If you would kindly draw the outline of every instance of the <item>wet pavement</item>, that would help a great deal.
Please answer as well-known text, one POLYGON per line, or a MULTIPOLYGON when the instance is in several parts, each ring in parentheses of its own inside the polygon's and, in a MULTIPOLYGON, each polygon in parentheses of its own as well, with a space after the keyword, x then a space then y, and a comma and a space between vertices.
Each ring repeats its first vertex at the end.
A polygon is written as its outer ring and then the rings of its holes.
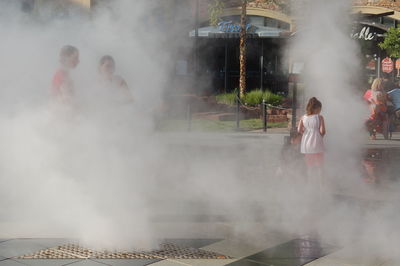
POLYGON ((137 258, 133 259, 119 258, 101 258, 94 252, 87 252, 88 249, 81 249, 87 251, 82 253, 72 249, 58 249, 57 247, 65 246, 65 243, 73 243, 76 241, 65 239, 15 239, 5 240, 0 243, 0 266, 13 265, 30 265, 35 266, 60 265, 113 265, 117 266, 126 265, 133 265, 137 266, 146 265, 256 265, 273 265, 288 266, 305 265, 309 262, 327 255, 338 249, 337 247, 319 242, 308 238, 299 238, 290 240, 271 234, 265 238, 264 243, 251 244, 247 244, 230 240, 216 239, 168 239, 168 243, 173 243, 173 247, 164 247, 164 252, 169 250, 169 254, 158 252, 158 258, 137 258), (52 251, 58 250, 59 254, 55 255, 52 251), (57 258, 55 258, 63 254, 65 258, 57 258), (210 253, 218 256, 210 257, 210 253), (35 254, 42 254, 42 256, 35 256, 35 254))
MULTIPOLYGON (((136 251, 124 252, 101 252, 80 246, 76 240, 64 238, 8 238, 0 239, 0 266, 20 266, 24 265, 41 266, 56 266, 67 265, 78 266, 82 265, 95 266, 107 265, 112 266, 141 266, 145 265, 166 266, 191 265, 217 266, 221 265, 244 266, 303 266, 389 266, 400 265, 388 259, 376 257, 361 257, 356 254, 358 243, 343 247, 321 241, 307 235, 302 236, 279 232, 265 232, 265 228, 261 226, 259 242, 245 241, 235 235, 228 237, 222 237, 218 235, 214 237, 171 238, 160 240, 160 247, 155 250, 140 252, 136 251)), ((400 155, 400 133, 395 133, 392 140, 379 139, 374 141, 367 141, 365 148, 366 158, 376 163, 377 168, 387 169, 381 172, 381 184, 398 179, 400 155)), ((190 228, 192 229, 188 231, 196 232, 198 228, 207 229, 213 226, 222 232, 224 226, 229 226, 230 221, 221 216, 200 216, 192 216, 193 219, 184 219, 176 226, 190 228)), ((232 134, 230 138, 237 140, 239 146, 246 141, 257 141, 266 137, 262 134, 247 133, 238 135, 232 134)), ((166 215, 158 217, 152 222, 165 223, 167 229, 168 223, 176 224, 177 215, 172 215, 169 219, 166 215)), ((284 133, 275 133, 273 138, 274 143, 283 138, 284 133)), ((213 145, 223 145, 224 137, 216 141, 213 145)), ((348 200, 343 194, 337 196, 337 200, 348 200)), ((202 139, 206 144, 211 141, 202 139)), ((363 203, 365 199, 360 198, 363 203)))
MULTIPOLYGON (((52 258, 23 258, 28 254, 37 253, 42 250, 54 249, 59 245, 75 241, 66 239, 14 239, 6 240, 0 243, 0 266, 20 266, 24 265, 39 266, 58 266, 67 265, 78 266, 82 265, 97 266, 105 265, 114 266, 142 266, 146 265, 163 266, 194 265, 215 266, 229 265, 234 266, 261 266, 265 265, 274 266, 362 266, 395 266, 394 262, 386 259, 371 257, 362 257, 354 255, 357 248, 356 244, 345 248, 321 242, 306 236, 299 238, 290 239, 290 235, 271 233, 266 235, 262 242, 254 243, 249 243, 245 241, 222 239, 168 239, 183 250, 200 251, 204 253, 225 254, 219 258, 192 258, 188 256, 164 257, 149 259, 142 258, 130 259, 118 259, 90 257, 85 258, 79 255, 65 251, 66 257, 79 256, 75 258, 56 259, 52 258)), ((179 249, 174 251, 179 253, 179 249)))

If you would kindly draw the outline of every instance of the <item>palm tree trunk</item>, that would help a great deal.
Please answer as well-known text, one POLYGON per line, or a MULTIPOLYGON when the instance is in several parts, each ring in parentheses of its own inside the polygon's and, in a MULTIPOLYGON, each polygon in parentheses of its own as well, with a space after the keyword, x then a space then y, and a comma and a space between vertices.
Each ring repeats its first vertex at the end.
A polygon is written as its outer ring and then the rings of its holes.
POLYGON ((241 99, 243 97, 245 92, 246 92, 246 26, 247 0, 242 0, 241 24, 240 39, 240 59, 239 57, 240 63, 240 77, 239 81, 240 97, 241 99))

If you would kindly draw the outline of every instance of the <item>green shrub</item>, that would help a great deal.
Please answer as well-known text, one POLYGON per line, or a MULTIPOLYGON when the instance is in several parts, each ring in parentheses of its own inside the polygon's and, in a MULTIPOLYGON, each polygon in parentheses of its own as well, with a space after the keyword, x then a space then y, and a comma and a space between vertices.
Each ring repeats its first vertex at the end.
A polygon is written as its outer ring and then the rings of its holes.
POLYGON ((268 91, 263 92, 263 91, 256 89, 258 90, 255 90, 251 91, 244 96, 244 102, 251 105, 256 105, 261 104, 263 99, 265 99, 267 103, 276 106, 281 104, 283 100, 283 97, 281 96, 268 91))
MULTIPOLYGON (((265 91, 263 92, 262 90, 256 89, 245 94, 242 100, 242 102, 246 103, 250 105, 257 105, 261 104, 263 99, 265 99, 267 103, 276 106, 281 104, 283 100, 283 97, 279 95, 273 93, 269 91, 265 91)), ((225 93, 217 95, 216 96, 216 102, 224 104, 233 105, 236 103, 235 100, 237 93, 235 92, 231 92, 233 93, 225 93)))
POLYGON ((265 91, 263 95, 263 99, 265 99, 267 103, 273 105, 273 106, 277 106, 281 104, 283 100, 283 96, 275 94, 269 91, 265 91))
POLYGON ((216 99, 217 103, 225 104, 229 105, 233 105, 235 104, 236 92, 231 92, 233 93, 225 93, 216 95, 216 99))
POLYGON ((263 97, 263 91, 259 90, 254 90, 249 92, 244 95, 243 100, 246 103, 252 105, 257 105, 262 103, 263 97))

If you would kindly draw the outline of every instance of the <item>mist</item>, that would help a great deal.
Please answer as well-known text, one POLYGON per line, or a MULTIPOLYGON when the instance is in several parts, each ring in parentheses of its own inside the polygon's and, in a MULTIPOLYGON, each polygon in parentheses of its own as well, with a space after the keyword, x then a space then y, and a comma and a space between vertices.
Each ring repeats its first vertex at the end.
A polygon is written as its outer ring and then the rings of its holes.
POLYGON ((300 198, 309 198, 305 212, 311 219, 299 225, 306 228, 306 223, 310 222, 314 226, 313 230, 323 242, 330 243, 346 248, 350 245, 355 245, 357 250, 353 251, 353 257, 367 260, 373 256, 391 258, 398 256, 398 252, 393 251, 392 246, 398 245, 398 230, 393 226, 393 222, 399 219, 399 215, 393 215, 397 209, 388 198, 392 190, 398 188, 396 181, 390 184, 391 189, 371 186, 362 181, 363 174, 361 164, 364 154, 364 146, 367 138, 363 124, 368 116, 368 110, 360 98, 362 94, 360 89, 361 79, 360 58, 362 57, 358 43, 350 38, 350 32, 353 16, 351 15, 352 1, 347 0, 329 1, 314 1, 302 1, 293 6, 293 12, 302 18, 298 23, 297 30, 291 41, 290 56, 293 61, 305 63, 301 76, 304 83, 304 89, 299 92, 303 97, 299 104, 305 113, 305 106, 310 97, 317 97, 322 103, 322 114, 325 119, 327 134, 324 139, 326 149, 323 175, 325 183, 322 197, 318 196, 318 189, 307 192, 307 196, 300 198))
POLYGON ((362 124, 366 111, 355 91, 354 78, 358 78, 358 46, 349 37, 351 1, 307 1, 299 12, 310 12, 298 26, 298 32, 291 42, 292 59, 306 63, 303 75, 307 97, 315 96, 321 100, 328 133, 326 137, 326 190, 323 196, 305 181, 305 171, 298 161, 281 160, 282 139, 278 136, 243 138, 232 135, 189 133, 161 133, 155 130, 155 119, 160 113, 161 98, 168 88, 173 70, 173 48, 176 44, 166 37, 164 28, 146 27, 146 16, 150 16, 154 2, 121 0, 103 8, 99 7, 89 15, 79 9, 65 17, 53 16, 51 6, 33 18, 20 11, 14 1, 1 1, 0 54, 0 188, 0 237, 60 237, 75 238, 86 246, 101 249, 144 249, 156 247, 159 239, 167 237, 246 237, 250 243, 262 240, 266 232, 276 231, 295 236, 312 233, 324 241, 342 246, 357 240, 372 245, 383 255, 386 251, 385 238, 375 238, 376 243, 371 243, 365 236, 392 235, 393 245, 396 234, 391 234, 399 217, 388 215, 395 212, 391 206, 365 211, 352 204, 334 201, 333 194, 339 189, 356 193, 376 193, 361 182, 362 124), (80 64, 71 72, 77 89, 74 109, 53 105, 49 92, 52 77, 59 64, 59 50, 65 43, 79 48, 80 64), (110 104, 109 99, 112 95, 100 92, 96 86, 99 58, 106 54, 112 55, 116 62, 116 72, 126 80, 134 99, 134 104, 121 106, 110 104), (184 224, 186 218, 200 214, 207 216, 223 215, 222 221, 207 223, 201 231, 184 224), (181 222, 165 222, 169 216, 184 217, 181 222))
POLYGON ((34 234, 57 237, 74 237, 89 245, 101 248, 126 248, 151 246, 152 232, 148 228, 149 215, 146 200, 147 186, 152 185, 153 171, 163 147, 151 136, 154 126, 153 116, 160 103, 161 95, 172 65, 168 63, 169 47, 163 43, 165 37, 159 29, 145 28, 144 19, 154 7, 146 1, 118 1, 111 7, 99 7, 90 14, 83 9, 71 9, 69 14, 61 16, 52 13, 54 6, 45 7, 33 16, 22 12, 18 1, 1 1, 0 34, 3 38, 0 46, 1 70, 0 79, 1 93, 1 143, 3 148, 1 153, 2 211, 2 236, 30 236, 34 234), (71 74, 77 88, 73 107, 56 105, 50 96, 51 78, 59 66, 59 49, 66 44, 75 45, 80 51, 80 64, 71 74), (108 53, 116 60, 116 72, 125 79, 134 98, 135 104, 120 106, 112 103, 110 92, 100 91, 97 87, 99 58, 108 53))
POLYGON ((172 36, 166 36, 163 27, 148 27, 148 16, 152 15, 155 1, 114 1, 111 6, 97 7, 90 15, 84 10, 72 9, 69 14, 54 14, 52 5, 31 16, 23 13, 13 1, 0 3, 2 11, 0 33, 4 41, 0 45, 1 70, 0 77, 0 128, 0 142, 3 148, 0 153, 1 199, 1 237, 51 237, 72 238, 89 248, 114 250, 139 250, 155 248, 163 238, 191 237, 202 238, 233 236, 247 232, 249 228, 246 224, 262 212, 260 197, 251 197, 255 193, 262 196, 263 188, 258 182, 265 182, 265 175, 275 172, 281 141, 272 141, 273 150, 265 150, 256 139, 249 141, 218 135, 174 133, 164 133, 156 131, 155 117, 159 118, 162 94, 168 92, 171 75, 174 71, 174 29, 168 32, 172 36), (75 89, 73 105, 56 104, 50 95, 51 79, 59 65, 59 51, 66 43, 79 49, 80 63, 71 73, 75 89), (112 55, 116 62, 116 72, 126 80, 135 103, 122 106, 111 102, 113 95, 97 88, 99 58, 106 54, 112 55), (187 223, 201 217, 206 222, 209 216, 223 216, 222 221, 207 223, 200 229, 187 223), (268 165, 259 162, 257 158, 267 156, 272 157, 268 165))

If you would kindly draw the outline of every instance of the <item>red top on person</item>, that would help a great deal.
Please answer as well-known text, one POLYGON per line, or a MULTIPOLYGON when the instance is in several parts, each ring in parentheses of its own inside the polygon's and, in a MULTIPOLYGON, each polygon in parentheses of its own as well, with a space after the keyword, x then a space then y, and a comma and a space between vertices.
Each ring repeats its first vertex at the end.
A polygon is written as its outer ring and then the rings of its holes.
POLYGON ((62 47, 60 53, 60 68, 56 72, 53 77, 52 82, 51 92, 52 96, 61 102, 70 102, 74 94, 74 85, 72 79, 70 78, 69 71, 75 68, 79 63, 79 52, 77 48, 73 46, 67 45, 62 47))

